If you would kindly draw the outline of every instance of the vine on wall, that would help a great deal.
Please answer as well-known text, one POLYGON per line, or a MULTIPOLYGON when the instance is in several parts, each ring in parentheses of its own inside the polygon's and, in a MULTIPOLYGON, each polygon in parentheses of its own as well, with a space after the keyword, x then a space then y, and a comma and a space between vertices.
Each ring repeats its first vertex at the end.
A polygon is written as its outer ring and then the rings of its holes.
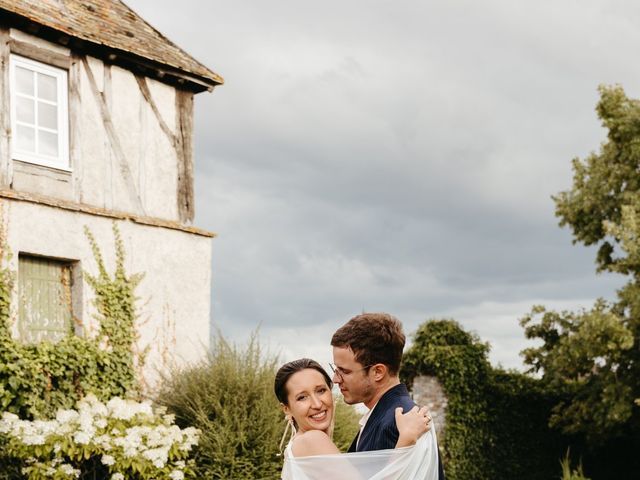
POLYGON ((435 375, 441 383, 448 397, 447 416, 444 437, 441 442, 441 451, 446 468, 447 479, 485 479, 484 472, 488 470, 487 457, 484 453, 485 449, 490 446, 488 431, 487 404, 484 392, 490 370, 490 366, 486 358, 489 348, 475 336, 462 330, 454 320, 426 321, 415 333, 413 345, 403 357, 401 376, 404 382, 411 386, 416 375, 435 375))
POLYGON ((501 478, 517 478, 521 480, 556 478, 559 470, 559 460, 565 453, 568 445, 575 440, 561 435, 548 427, 548 418, 556 397, 543 389, 539 380, 514 371, 506 371, 491 366, 488 360, 489 344, 481 342, 477 335, 464 331, 455 320, 430 320, 421 325, 415 335, 413 344, 403 358, 401 378, 410 386, 417 375, 431 375, 437 377, 445 391, 448 401, 444 436, 439 440, 448 480, 491 480, 501 478))
POLYGON ((0 411, 8 411, 27 419, 51 417, 59 408, 70 409, 89 392, 94 393, 101 400, 105 401, 115 396, 136 396, 139 392, 135 374, 136 362, 144 361, 134 356, 136 311, 135 306, 136 301, 135 290, 143 274, 128 275, 124 269, 125 251, 118 227, 114 221, 113 228, 115 244, 116 269, 112 276, 108 273, 99 247, 92 233, 85 226, 85 233, 90 243, 99 272, 96 276, 85 272, 84 277, 95 293, 95 303, 100 330, 95 338, 70 334, 56 343, 45 341, 35 344, 24 344, 12 337, 11 298, 16 276, 7 265, 10 255, 4 234, 0 237, 0 411))

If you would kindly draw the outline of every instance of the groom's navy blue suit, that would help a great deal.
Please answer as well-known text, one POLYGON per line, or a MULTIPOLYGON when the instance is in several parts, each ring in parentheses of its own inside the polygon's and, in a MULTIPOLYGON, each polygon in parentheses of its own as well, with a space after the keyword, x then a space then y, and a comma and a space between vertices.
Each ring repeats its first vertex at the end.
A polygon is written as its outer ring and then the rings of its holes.
MULTIPOLYGON (((355 452, 389 449, 395 448, 399 435, 395 420, 395 408, 402 407, 405 413, 416 405, 410 397, 407 388, 403 383, 393 387, 384 394, 377 403, 366 424, 361 434, 359 433, 353 441, 348 451, 355 452)), ((439 480, 446 480, 441 462, 439 452, 438 457, 439 480)))

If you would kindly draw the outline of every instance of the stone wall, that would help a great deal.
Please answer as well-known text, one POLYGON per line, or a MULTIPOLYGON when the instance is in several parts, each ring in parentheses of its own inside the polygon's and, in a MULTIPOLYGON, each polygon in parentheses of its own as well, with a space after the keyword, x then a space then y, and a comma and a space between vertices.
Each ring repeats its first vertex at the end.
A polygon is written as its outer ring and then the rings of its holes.
POLYGON ((416 403, 421 406, 428 406, 433 420, 440 443, 445 435, 446 417, 446 412, 448 400, 444 390, 438 379, 434 376, 423 375, 415 377, 412 388, 413 398, 416 403))

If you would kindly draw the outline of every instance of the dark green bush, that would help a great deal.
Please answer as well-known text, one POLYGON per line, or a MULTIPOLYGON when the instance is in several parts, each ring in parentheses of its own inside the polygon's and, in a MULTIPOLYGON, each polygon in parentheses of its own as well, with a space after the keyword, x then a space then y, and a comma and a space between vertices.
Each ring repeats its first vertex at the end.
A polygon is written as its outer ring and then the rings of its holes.
POLYGON ((492 368, 487 358, 489 347, 473 334, 466 332, 454 320, 432 320, 422 324, 415 335, 413 344, 405 356, 400 377, 410 385, 416 375, 426 374, 436 376, 442 384, 448 399, 445 434, 441 440, 441 448, 448 480, 492 480, 497 479, 544 480, 558 478, 558 460, 564 454, 570 439, 548 428, 548 421, 552 406, 558 399, 544 390, 538 380, 516 372, 509 372, 492 368))
POLYGON ((551 410, 558 397, 546 391, 539 380, 515 371, 507 371, 496 369, 491 372, 485 389, 487 402, 488 432, 493 448, 486 452, 489 469, 488 478, 516 478, 523 480, 554 479, 558 477, 558 460, 565 451, 568 445, 578 439, 565 436, 548 426, 551 410))
POLYGON ((449 480, 460 480, 483 479, 490 468, 487 450, 492 449, 490 433, 486 392, 486 387, 491 368, 487 360, 488 346, 480 341, 478 337, 465 331, 453 320, 429 321, 420 326, 414 336, 413 346, 404 355, 401 373, 401 377, 407 385, 411 385, 415 376, 425 374, 436 376, 442 384, 448 397, 447 418, 445 437, 441 439, 441 451, 449 480))
POLYGON ((6 450, 7 442, 5 435, 0 435, 0 480, 13 480, 22 479, 23 477, 21 473, 21 461, 11 457, 6 450))

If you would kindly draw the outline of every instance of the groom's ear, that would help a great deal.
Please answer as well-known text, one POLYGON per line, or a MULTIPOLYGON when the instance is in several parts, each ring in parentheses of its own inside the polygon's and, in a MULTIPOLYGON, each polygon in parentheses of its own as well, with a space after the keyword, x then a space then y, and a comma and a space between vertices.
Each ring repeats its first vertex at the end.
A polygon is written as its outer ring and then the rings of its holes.
POLYGON ((384 379, 387 375, 389 370, 387 366, 381 363, 380 363, 373 365, 371 368, 373 372, 375 381, 380 381, 384 379))

